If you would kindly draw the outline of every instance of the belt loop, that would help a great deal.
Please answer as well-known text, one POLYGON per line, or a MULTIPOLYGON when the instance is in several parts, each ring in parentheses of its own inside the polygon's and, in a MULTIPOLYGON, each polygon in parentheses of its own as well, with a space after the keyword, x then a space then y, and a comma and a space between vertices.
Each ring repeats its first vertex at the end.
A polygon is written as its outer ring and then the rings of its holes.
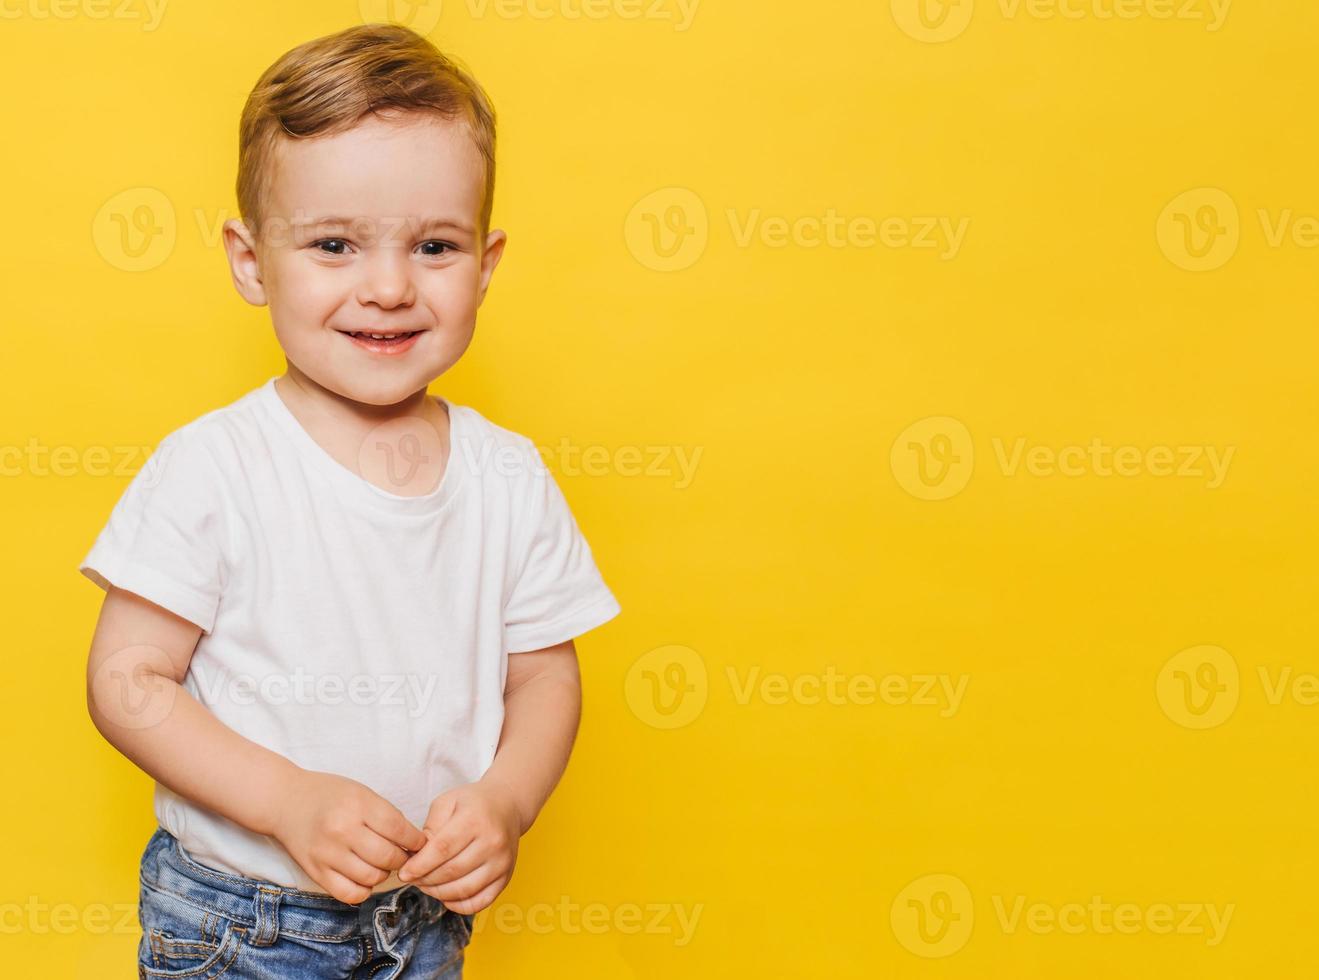
POLYGON ((279 934, 279 907, 283 889, 259 885, 255 903, 256 932, 251 944, 258 946, 269 946, 275 942, 279 934))

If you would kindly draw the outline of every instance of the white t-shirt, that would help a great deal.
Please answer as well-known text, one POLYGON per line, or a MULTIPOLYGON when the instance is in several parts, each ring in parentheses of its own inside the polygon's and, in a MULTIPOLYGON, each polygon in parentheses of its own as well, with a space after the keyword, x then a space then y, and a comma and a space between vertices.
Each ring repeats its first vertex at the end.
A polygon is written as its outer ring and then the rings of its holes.
MULTIPOLYGON (((112 583, 168 609, 203 628, 183 686, 233 730, 304 768, 341 774, 374 789, 420 828, 433 799, 443 791, 481 778, 493 760, 503 722, 507 655, 559 644, 610 620, 620 611, 560 490, 530 439, 489 422, 473 408, 449 403, 451 451, 440 484, 428 496, 408 497, 388 493, 341 464, 312 439, 277 393, 273 378, 246 395, 169 433, 126 489, 79 569, 104 589, 112 583)), ((323 893, 274 838, 249 831, 156 783, 154 813, 193 858, 222 871, 323 893)), ((395 872, 374 891, 400 887, 395 872)))

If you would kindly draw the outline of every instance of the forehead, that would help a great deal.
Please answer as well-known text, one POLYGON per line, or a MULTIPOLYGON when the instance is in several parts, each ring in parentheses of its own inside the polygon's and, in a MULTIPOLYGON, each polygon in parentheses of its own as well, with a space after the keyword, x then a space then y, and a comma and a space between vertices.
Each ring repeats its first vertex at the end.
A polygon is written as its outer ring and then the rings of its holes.
POLYGON ((430 115, 385 119, 370 115, 343 133, 299 140, 279 139, 272 162, 268 201, 270 213, 295 222, 331 215, 394 219, 419 216, 449 218, 475 225, 482 208, 484 187, 483 161, 465 123, 430 115))

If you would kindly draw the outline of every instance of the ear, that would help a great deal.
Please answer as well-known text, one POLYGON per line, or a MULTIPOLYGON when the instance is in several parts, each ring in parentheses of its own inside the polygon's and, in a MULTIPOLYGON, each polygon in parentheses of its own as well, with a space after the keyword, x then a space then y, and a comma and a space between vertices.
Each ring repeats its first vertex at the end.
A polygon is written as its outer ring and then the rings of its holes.
POLYGON ((255 238, 242 220, 230 219, 223 224, 223 241, 235 287, 241 296, 249 303, 256 306, 263 306, 267 303, 255 238))
POLYGON ((507 240, 507 234, 502 229, 495 229, 488 232, 482 254, 477 306, 479 307, 484 299, 492 276, 502 256, 507 240))

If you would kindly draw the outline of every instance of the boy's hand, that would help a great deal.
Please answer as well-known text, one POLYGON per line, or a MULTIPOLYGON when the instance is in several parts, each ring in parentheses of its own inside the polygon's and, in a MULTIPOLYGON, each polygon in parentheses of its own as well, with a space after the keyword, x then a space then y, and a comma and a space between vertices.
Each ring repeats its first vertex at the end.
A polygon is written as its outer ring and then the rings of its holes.
POLYGON ((489 906, 510 881, 515 863, 522 826, 522 821, 511 791, 499 781, 484 779, 446 791, 432 802, 424 829, 429 841, 403 865, 399 873, 400 881, 415 884, 424 892, 459 914, 474 914, 489 906))
POLYGON ((298 770, 286 786, 273 835, 306 873, 326 891, 341 902, 357 904, 369 898, 372 889, 405 863, 410 853, 426 845, 426 836, 408 821, 398 809, 368 787, 346 777, 318 771, 298 770))

